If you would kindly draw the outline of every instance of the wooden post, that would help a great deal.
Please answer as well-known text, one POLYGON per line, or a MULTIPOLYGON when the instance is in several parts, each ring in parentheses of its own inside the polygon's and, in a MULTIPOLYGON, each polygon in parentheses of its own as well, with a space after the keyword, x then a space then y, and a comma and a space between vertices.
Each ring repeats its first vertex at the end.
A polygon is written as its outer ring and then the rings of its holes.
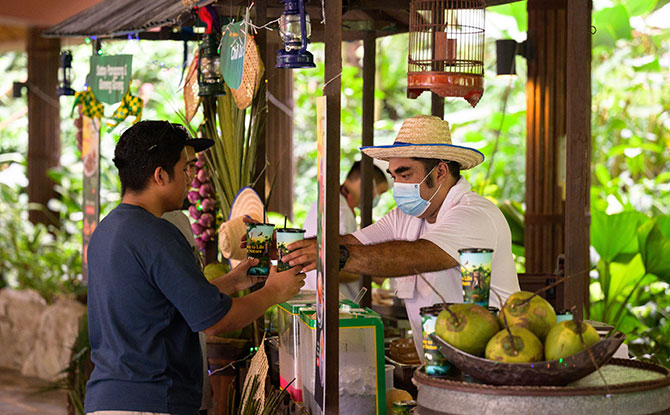
POLYGON ((526 273, 554 273, 557 258, 564 250, 563 236, 564 222, 565 156, 566 72, 566 35, 567 31, 566 0, 530 0, 527 7, 529 24, 527 48, 528 78, 526 87, 527 107, 526 194, 525 237, 526 273))
MULTIPOLYGON (((363 85, 362 146, 369 146, 374 145, 374 93, 375 89, 376 55, 376 37, 374 32, 367 32, 364 39, 363 85)), ((372 173, 373 165, 372 158, 366 155, 362 154, 361 159, 361 229, 372 224, 372 212, 373 190, 376 186, 374 182, 374 176, 372 173)), ((368 290, 361 302, 361 306, 366 307, 371 307, 371 276, 363 276, 362 286, 368 290)))
POLYGON ((567 0, 567 42, 567 55, 570 59, 566 67, 567 97, 566 101, 567 107, 566 117, 567 129, 566 158, 566 190, 565 235, 566 248, 565 267, 566 274, 575 277, 567 280, 565 285, 566 299, 566 306, 577 305, 577 317, 582 318, 582 305, 588 315, 589 301, 589 274, 590 214, 591 141, 591 13, 592 5, 591 1, 577 0, 567 0))
POLYGON ((293 202, 293 138, 293 71, 289 69, 281 69, 275 68, 276 50, 283 47, 275 31, 265 35, 273 37, 272 42, 268 38, 266 60, 266 76, 269 81, 267 85, 268 106, 267 121, 267 148, 273 150, 266 153, 269 164, 266 175, 270 188, 270 196, 268 202, 268 209, 289 216, 292 220, 293 202))
MULTIPOLYGON (((29 137, 27 161, 28 191, 29 202, 42 205, 46 210, 49 199, 59 197, 53 188, 54 183, 47 176, 48 170, 60 165, 61 148, 60 133, 60 111, 59 98, 57 94, 58 80, 58 70, 60 62, 60 39, 48 38, 41 38, 42 28, 28 28, 27 39, 28 65, 28 133, 29 137)), ((58 212, 47 211, 48 213, 39 210, 31 209, 28 214, 31 222, 48 224, 59 226, 58 212)))
MULTIPOLYGON (((258 134, 255 168, 255 173, 253 177, 256 181, 253 187, 260 197, 264 204, 266 203, 267 194, 269 187, 267 180, 267 157, 266 153, 267 145, 267 133, 266 122, 261 122, 258 134)), ((259 51, 259 56, 266 61, 262 63, 266 66, 274 64, 274 61, 268 62, 267 59, 267 30, 259 30, 255 37, 259 51)), ((256 14, 255 19, 257 25, 262 26, 267 21, 267 0, 257 0, 255 10, 256 14)), ((266 71, 261 82, 267 82, 267 71, 266 71)))
POLYGON ((326 98, 326 121, 325 132, 326 140, 325 205, 326 234, 322 237, 325 241, 325 320, 325 354, 326 358, 325 375, 326 380, 324 414, 339 414, 339 279, 335 278, 339 273, 339 190, 341 114, 342 34, 342 0, 330 0, 325 3, 325 57, 324 94, 326 98))

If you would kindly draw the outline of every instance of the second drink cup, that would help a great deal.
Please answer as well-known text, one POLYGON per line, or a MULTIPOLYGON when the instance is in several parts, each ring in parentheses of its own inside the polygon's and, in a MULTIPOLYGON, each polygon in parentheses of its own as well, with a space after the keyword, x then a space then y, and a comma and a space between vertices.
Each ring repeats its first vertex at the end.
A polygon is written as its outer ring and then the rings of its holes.
POLYGON ((488 308, 489 302, 489 295, 491 276, 492 258, 493 250, 484 248, 459 249, 461 268, 462 282, 464 297, 464 303, 474 303, 488 308))
POLYGON ((282 263, 282 257, 292 252, 287 248, 291 243, 302 240, 304 239, 305 229, 287 228, 282 228, 277 230, 277 245, 278 257, 277 270, 281 272, 289 269, 292 267, 287 263, 282 263))

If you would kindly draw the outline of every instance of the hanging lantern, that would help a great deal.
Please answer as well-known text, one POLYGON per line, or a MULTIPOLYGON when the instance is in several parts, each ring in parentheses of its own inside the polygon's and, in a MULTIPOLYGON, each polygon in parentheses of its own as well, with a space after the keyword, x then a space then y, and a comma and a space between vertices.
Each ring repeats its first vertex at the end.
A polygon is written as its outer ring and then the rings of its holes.
POLYGON ((408 72, 408 98, 416 98, 424 91, 431 91, 442 97, 463 97, 474 107, 480 99, 483 93, 485 33, 484 29, 486 0, 411 0, 410 7, 408 72))
POLYGON ((315 67, 313 55, 306 49, 311 35, 311 25, 309 16, 306 12, 304 6, 304 0, 281 0, 285 8, 283 13, 280 18, 279 27, 280 35, 284 44, 284 48, 277 51, 277 68, 311 68, 315 67))
POLYGON ((198 77, 199 96, 210 96, 225 95, 225 83, 219 70, 220 66, 220 56, 218 53, 219 35, 215 33, 205 35, 199 48, 198 77))
POLYGON ((59 96, 74 96, 75 92, 73 88, 71 88, 72 80, 72 55, 70 51, 62 51, 60 57, 60 77, 61 81, 59 86, 57 92, 59 96))

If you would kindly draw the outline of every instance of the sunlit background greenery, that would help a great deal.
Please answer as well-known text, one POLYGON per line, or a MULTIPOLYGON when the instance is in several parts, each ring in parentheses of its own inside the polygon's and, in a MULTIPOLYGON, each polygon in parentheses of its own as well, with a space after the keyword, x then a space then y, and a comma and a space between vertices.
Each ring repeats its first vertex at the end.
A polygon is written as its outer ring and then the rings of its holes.
MULTIPOLYGON (((670 299, 668 288, 670 280, 670 219, 670 59, 670 7, 667 0, 595 0, 593 16, 592 108, 593 170, 591 194, 592 214, 592 317, 619 326, 627 335, 631 348, 637 356, 652 357, 668 365, 670 361, 670 299)), ((81 188, 82 168, 71 111, 73 97, 61 97, 62 167, 52 173, 63 198, 51 202, 49 207, 61 212, 62 231, 49 234, 43 227, 28 224, 25 167, 27 148, 27 98, 11 98, 12 82, 26 80, 26 53, 8 52, 0 55, 0 92, 0 190, 3 196, 0 205, 0 269, 3 277, 0 284, 36 288, 48 299, 59 293, 81 291, 78 252, 81 242, 81 188)), ((444 117, 451 123, 454 142, 477 148, 487 156, 483 165, 464 174, 475 190, 497 203, 523 213, 525 178, 525 59, 517 57, 517 80, 500 80, 495 77, 495 38, 524 40, 527 27, 525 1, 489 9, 487 15, 486 76, 484 97, 474 110, 463 99, 447 99, 444 117), (503 115, 503 99, 509 87, 509 98, 503 115)), ((142 118, 180 121, 183 43, 125 40, 102 43, 104 54, 128 53, 133 55, 133 91, 147 100, 142 118)), ((316 57, 317 69, 294 70, 294 129, 295 193, 293 222, 300 226, 316 195, 315 97, 322 95, 323 78, 323 44, 309 46, 316 57)), ((430 112, 430 98, 427 93, 415 100, 406 99, 407 34, 378 39, 375 99, 375 144, 391 143, 404 118, 430 112)), ((341 175, 345 175, 354 160, 360 159, 362 108, 362 43, 343 44, 341 175)), ((121 127, 102 136, 102 215, 119 203, 119 182, 111 160, 116 139, 129 124, 126 120, 121 127)), ((83 89, 92 46, 64 42, 64 47, 74 52, 75 90, 83 89)), ((391 192, 387 192, 374 212, 376 219, 394 206, 391 192)), ((515 247, 519 269, 523 271, 523 246, 515 247)), ((522 220, 509 225, 522 233, 522 220)))

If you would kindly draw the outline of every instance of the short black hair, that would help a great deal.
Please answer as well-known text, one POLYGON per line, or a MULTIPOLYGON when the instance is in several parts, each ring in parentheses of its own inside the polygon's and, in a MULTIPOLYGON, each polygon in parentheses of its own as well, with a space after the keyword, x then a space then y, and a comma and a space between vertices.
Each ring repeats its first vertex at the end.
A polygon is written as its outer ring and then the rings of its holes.
POLYGON ((114 163, 119 171, 122 195, 128 190, 139 192, 145 189, 156 168, 161 167, 167 172, 170 179, 174 178, 174 167, 179 160, 186 141, 190 137, 186 129, 181 124, 173 124, 167 121, 148 120, 137 123, 126 130, 121 136, 116 146, 115 151, 114 163))
MULTIPOLYGON (((460 164, 454 161, 430 158, 416 158, 416 157, 412 160, 417 160, 423 165, 425 170, 425 174, 427 174, 441 162, 445 162, 447 164, 450 175, 457 180, 461 177, 460 170, 460 164)), ((432 177, 428 177, 426 180, 426 183, 429 188, 432 188, 434 184, 432 177)))
MULTIPOLYGON (((387 178, 383 171, 376 165, 373 163, 372 167, 372 171, 373 179, 375 186, 378 186, 385 183, 388 184, 387 178)), ((352 166, 347 175, 346 179, 351 180, 355 180, 360 178, 361 174, 361 161, 356 161, 352 166)))

